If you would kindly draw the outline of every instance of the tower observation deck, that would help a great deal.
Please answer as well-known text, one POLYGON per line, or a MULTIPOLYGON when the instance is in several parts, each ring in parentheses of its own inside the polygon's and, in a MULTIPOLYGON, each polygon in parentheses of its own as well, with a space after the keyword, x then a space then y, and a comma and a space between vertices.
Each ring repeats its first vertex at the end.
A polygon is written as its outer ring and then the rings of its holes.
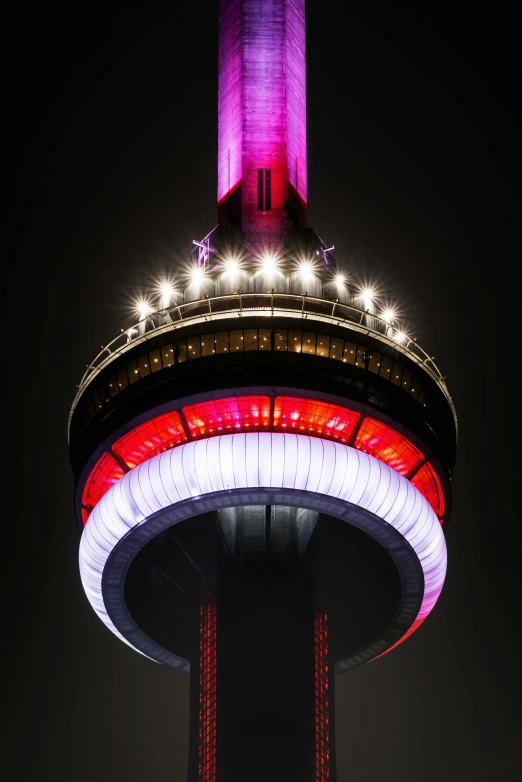
POLYGON ((138 317, 95 356, 81 379, 69 418, 70 458, 76 481, 75 508, 81 530, 80 571, 86 594, 98 616, 115 635, 153 661, 190 673, 191 709, 188 782, 274 781, 335 782, 334 676, 379 657, 411 635, 431 612, 443 587, 446 568, 445 530, 451 510, 450 478, 456 455, 456 414, 444 378, 433 360, 369 291, 358 291, 337 267, 333 251, 307 224, 305 52, 304 0, 220 0, 218 130, 218 225, 193 245, 186 268, 173 270, 173 280, 141 307, 138 317))

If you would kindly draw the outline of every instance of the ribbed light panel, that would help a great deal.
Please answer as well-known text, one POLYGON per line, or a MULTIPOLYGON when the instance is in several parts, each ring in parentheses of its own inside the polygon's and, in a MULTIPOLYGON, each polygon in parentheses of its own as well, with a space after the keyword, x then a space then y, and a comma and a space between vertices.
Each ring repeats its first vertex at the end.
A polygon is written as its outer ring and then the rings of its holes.
POLYGON ((443 533, 433 509, 412 483, 378 460, 351 447, 321 438, 287 433, 251 432, 243 434, 222 435, 184 444, 156 456, 127 473, 103 496, 90 515, 82 536, 79 555, 81 576, 86 593, 94 609, 109 628, 121 637, 107 613, 102 594, 103 569, 112 550, 127 533, 156 513, 180 502, 234 489, 253 488, 295 489, 338 499, 367 510, 397 530, 415 551, 424 574, 424 594, 417 620, 421 620, 430 613, 442 589, 446 570, 446 547, 443 533))

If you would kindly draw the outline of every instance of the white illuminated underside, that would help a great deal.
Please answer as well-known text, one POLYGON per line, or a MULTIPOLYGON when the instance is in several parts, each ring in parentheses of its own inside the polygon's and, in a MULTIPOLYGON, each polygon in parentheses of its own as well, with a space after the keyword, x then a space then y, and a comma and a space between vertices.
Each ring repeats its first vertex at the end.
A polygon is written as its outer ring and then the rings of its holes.
POLYGON ((445 540, 439 521, 429 503, 409 481, 382 462, 369 455, 343 444, 304 435, 289 433, 252 432, 241 434, 227 434, 185 444, 156 456, 138 466, 120 479, 102 498, 90 515, 81 539, 79 559, 82 582, 91 605, 109 629, 124 640, 107 614, 102 595, 102 575, 107 560, 115 546, 132 528, 146 523, 150 516, 179 502, 225 490, 267 488, 308 491, 343 500, 370 512, 396 529, 415 551, 424 574, 424 595, 417 619, 423 619, 430 613, 442 589, 445 576, 447 559, 445 540))

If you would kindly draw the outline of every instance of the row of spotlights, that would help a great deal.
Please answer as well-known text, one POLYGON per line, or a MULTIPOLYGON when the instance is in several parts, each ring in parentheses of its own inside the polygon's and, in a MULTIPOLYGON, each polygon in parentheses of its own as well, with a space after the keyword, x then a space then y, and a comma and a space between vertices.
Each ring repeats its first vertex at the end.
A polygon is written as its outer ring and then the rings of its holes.
MULTIPOLYGON (((262 257, 262 269, 265 274, 274 274, 277 270, 277 259, 275 255, 268 254, 262 257)), ((167 307, 170 303, 169 298, 176 292, 170 281, 163 281, 157 286, 167 307)), ((155 310, 146 300, 139 300, 135 306, 140 320, 148 317, 155 310)), ((304 282, 314 277, 314 264, 304 260, 300 265, 298 271, 304 282)), ((375 299, 374 289, 366 288, 361 291, 360 296, 367 311, 371 309, 375 299)), ((235 259, 229 259, 224 262, 224 271, 228 276, 233 277, 239 273, 241 267, 235 259)), ((206 273, 202 267, 194 266, 190 274, 191 282, 198 284, 204 280, 206 273)), ((380 313, 379 317, 390 326, 395 322, 396 314, 393 309, 389 308, 380 313)), ((409 339, 405 333, 398 331, 394 333, 394 338, 399 344, 403 344, 409 339)), ((339 273, 334 277, 334 282, 340 287, 346 284, 346 277, 339 273)))
MULTIPOLYGON (((276 256, 272 255, 264 255, 261 260, 262 271, 268 275, 272 274, 278 271, 278 260, 276 256)), ((315 268, 314 264, 308 261, 304 261, 299 264, 297 271, 304 279, 309 279, 315 274, 315 268)), ((223 269, 226 274, 232 277, 237 275, 241 270, 240 264, 235 259, 227 259, 223 264, 223 269)), ((190 280, 197 283, 202 282, 208 272, 199 266, 194 266, 189 273, 190 280)), ((163 296, 173 295, 175 291, 173 284, 167 280, 159 284, 159 290, 163 296)), ((341 286, 346 284, 346 278, 343 274, 337 273, 333 280, 337 285, 341 286)), ((364 290, 361 295, 370 302, 374 296, 372 290, 364 290)))
MULTIPOLYGON (((314 268, 311 263, 305 261, 300 264, 298 271, 303 279, 310 279, 314 274, 314 268)), ((240 266, 238 262, 234 260, 228 260, 223 264, 225 273, 230 276, 234 276, 238 274, 240 270, 240 266)), ((190 273, 190 278, 193 283, 201 283, 206 276, 206 272, 202 267, 194 266, 190 273)), ((361 291, 360 296, 368 310, 375 300, 375 292, 371 289, 366 288, 361 291)), ((167 298, 175 293, 174 285, 169 281, 159 282, 158 288, 163 297, 167 298)), ((271 256, 263 259, 263 272, 269 273, 277 270, 277 264, 275 258, 271 256)), ((392 323, 395 317, 395 311, 390 308, 381 313, 381 317, 388 323, 392 323)), ((140 313, 148 311, 152 311, 146 301, 139 301, 137 304, 137 309, 140 313)), ((346 285, 346 277, 342 274, 337 274, 333 281, 339 286, 346 285)))
MULTIPOLYGON (((278 270, 278 261, 276 257, 272 255, 264 255, 261 260, 261 266, 262 272, 266 275, 270 275, 275 274, 278 270)), ((229 259, 224 262, 222 267, 225 274, 231 277, 236 276, 241 270, 240 264, 235 259, 229 259)), ((299 264, 298 271, 303 278, 308 279, 314 275, 314 267, 312 263, 306 261, 299 264)), ((206 273, 200 266, 194 266, 190 273, 190 278, 192 282, 201 282, 206 273)), ((344 282, 344 277, 341 275, 337 275, 336 282, 344 282)))

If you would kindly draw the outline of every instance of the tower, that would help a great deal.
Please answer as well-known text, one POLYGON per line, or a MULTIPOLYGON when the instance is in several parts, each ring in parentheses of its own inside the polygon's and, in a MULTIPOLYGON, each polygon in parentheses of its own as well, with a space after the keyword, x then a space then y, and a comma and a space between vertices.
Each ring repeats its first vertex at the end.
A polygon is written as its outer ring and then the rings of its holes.
POLYGON ((304 1, 296 0, 220 0, 218 134, 218 225, 195 245, 188 267, 141 309, 138 321, 112 340, 89 365, 78 387, 69 422, 71 462, 76 479, 76 514, 83 528, 79 566, 85 591, 96 613, 117 636, 149 658, 191 674, 190 782, 286 780, 335 781, 334 676, 381 656, 409 636, 430 613, 442 588, 446 566, 444 530, 450 515, 450 477, 456 455, 456 416, 445 381, 431 357, 399 327, 392 312, 382 312, 371 290, 359 291, 338 272, 332 250, 306 223, 306 141, 304 1))

